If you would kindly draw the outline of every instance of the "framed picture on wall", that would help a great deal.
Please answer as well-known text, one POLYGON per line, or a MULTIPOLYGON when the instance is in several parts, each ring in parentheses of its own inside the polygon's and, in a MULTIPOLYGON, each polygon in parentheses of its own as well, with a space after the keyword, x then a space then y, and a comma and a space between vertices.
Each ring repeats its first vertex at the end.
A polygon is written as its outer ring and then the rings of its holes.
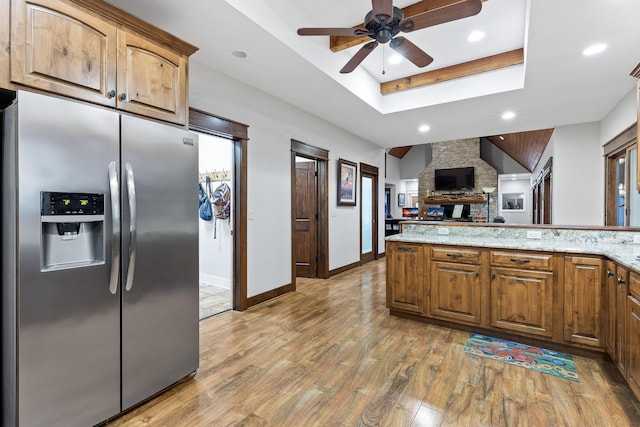
POLYGON ((342 159, 338 159, 338 191, 337 204, 343 206, 356 206, 356 194, 357 172, 357 164, 353 162, 342 159))
POLYGON ((405 194, 403 193, 398 193, 398 207, 404 207, 405 205, 405 194))
POLYGON ((500 196, 502 197, 502 202, 501 204, 502 210, 515 211, 525 211, 525 193, 504 193, 500 196))

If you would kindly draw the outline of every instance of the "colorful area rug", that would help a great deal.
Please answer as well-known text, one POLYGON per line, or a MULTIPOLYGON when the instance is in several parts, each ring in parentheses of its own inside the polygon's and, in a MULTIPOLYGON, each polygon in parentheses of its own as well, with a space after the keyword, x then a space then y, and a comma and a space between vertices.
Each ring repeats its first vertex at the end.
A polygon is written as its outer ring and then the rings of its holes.
POLYGON ((508 341, 485 336, 478 334, 471 334, 464 348, 464 352, 474 355, 484 357, 534 370, 578 382, 579 380, 573 359, 570 355, 508 341))

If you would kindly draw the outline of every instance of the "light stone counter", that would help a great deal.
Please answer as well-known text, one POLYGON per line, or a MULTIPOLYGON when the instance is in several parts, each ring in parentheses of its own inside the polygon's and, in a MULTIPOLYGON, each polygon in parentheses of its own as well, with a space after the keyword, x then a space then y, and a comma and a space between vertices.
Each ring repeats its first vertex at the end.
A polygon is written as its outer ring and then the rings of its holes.
POLYGON ((481 247, 488 248, 559 252, 574 254, 602 255, 620 264, 640 273, 640 232, 624 230, 600 229, 595 230, 550 228, 525 228, 497 226, 480 226, 445 223, 431 223, 409 222, 402 225, 402 233, 386 237, 387 241, 481 247))

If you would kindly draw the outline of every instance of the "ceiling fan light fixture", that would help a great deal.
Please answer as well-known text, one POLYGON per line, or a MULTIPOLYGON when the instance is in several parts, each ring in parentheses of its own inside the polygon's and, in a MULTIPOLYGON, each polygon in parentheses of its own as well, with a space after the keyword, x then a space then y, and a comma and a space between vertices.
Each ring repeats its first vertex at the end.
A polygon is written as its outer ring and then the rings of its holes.
POLYGON ((485 33, 481 31, 472 31, 467 38, 468 42, 474 43, 479 41, 483 39, 485 37, 485 33))
POLYGON ((607 45, 603 43, 599 43, 590 46, 583 50, 583 55, 588 56, 590 56, 595 55, 604 51, 607 47, 607 45))

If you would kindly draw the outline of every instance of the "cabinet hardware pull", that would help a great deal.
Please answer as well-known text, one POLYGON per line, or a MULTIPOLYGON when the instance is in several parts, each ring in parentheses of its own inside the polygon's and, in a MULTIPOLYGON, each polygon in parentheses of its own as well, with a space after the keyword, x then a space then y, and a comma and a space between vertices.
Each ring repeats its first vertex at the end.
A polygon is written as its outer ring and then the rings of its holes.
POLYGON ((119 97, 119 98, 121 101, 125 101, 127 98, 127 97, 126 93, 122 93, 119 97))
POLYGON ((475 275, 476 279, 477 278, 480 276, 479 272, 476 272, 475 275))
POLYGON ((449 257, 456 258, 460 258, 464 256, 463 254, 455 254, 447 253, 448 258, 449 257))
POLYGON ((412 251, 413 249, 412 247, 402 246, 401 246, 397 248, 401 251, 412 251))
POLYGON ((528 263, 531 261, 529 260, 521 259, 517 259, 511 258, 511 261, 519 264, 528 263))
POLYGON ((618 278, 617 281, 618 285, 625 284, 625 282, 622 278, 618 278))
POLYGON ((112 89, 113 90, 108 91, 107 93, 107 97, 110 99, 115 97, 116 95, 116 91, 112 89))
POLYGON ((494 274, 492 274, 491 277, 492 280, 495 280, 496 279, 496 275, 494 274))
POLYGON ((611 277, 614 276, 614 273, 608 270, 607 273, 607 277, 611 277))

